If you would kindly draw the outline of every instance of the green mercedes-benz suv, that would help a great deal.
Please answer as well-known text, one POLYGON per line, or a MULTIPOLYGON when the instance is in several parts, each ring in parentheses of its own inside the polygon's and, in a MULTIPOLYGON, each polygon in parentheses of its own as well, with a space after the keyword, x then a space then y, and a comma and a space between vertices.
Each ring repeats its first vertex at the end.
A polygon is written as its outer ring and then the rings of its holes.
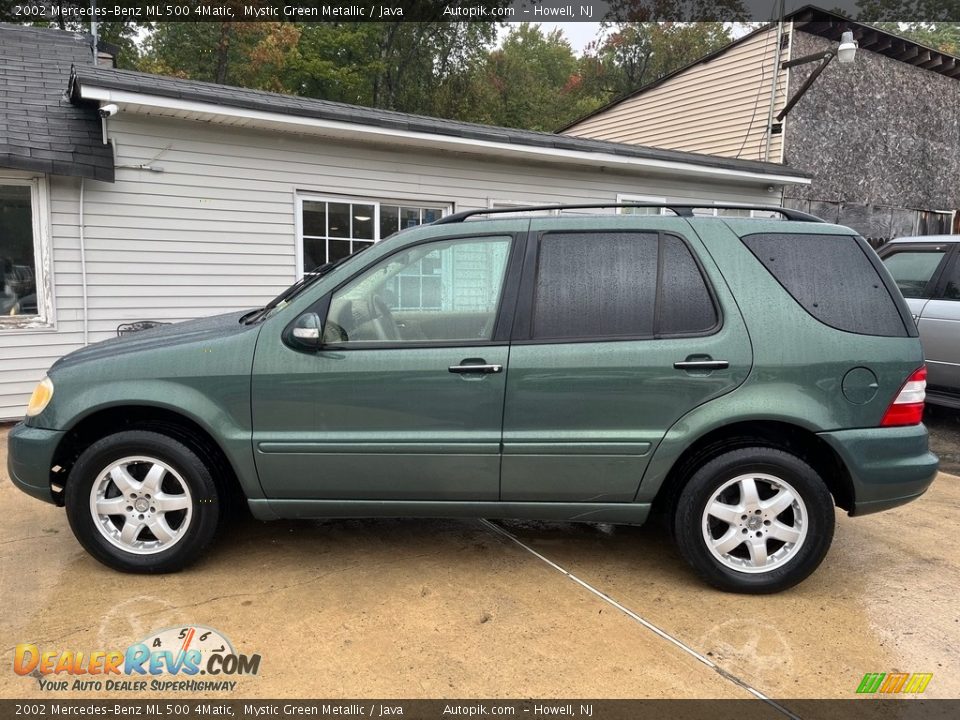
POLYGON ((79 542, 100 561, 122 571, 161 572, 182 568, 210 544, 225 508, 239 499, 260 519, 380 516, 513 518, 639 524, 655 513, 666 518, 684 557, 706 581, 724 590, 759 593, 786 589, 807 577, 822 561, 833 538, 835 505, 857 516, 904 504, 924 493, 938 470, 922 421, 925 381, 923 354, 911 314, 882 262, 854 231, 785 209, 778 218, 701 217, 693 208, 672 206, 654 214, 623 206, 576 216, 466 212, 400 233, 342 261, 316 269, 264 308, 152 329, 89 346, 56 362, 31 398, 26 419, 9 434, 9 471, 15 485, 37 498, 63 506, 79 542))

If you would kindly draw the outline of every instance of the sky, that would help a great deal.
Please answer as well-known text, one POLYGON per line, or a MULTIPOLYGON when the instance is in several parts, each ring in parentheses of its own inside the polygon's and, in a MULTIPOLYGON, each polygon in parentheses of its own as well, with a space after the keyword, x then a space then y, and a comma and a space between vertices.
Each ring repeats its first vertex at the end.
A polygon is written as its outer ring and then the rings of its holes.
POLYGON ((600 23, 596 22, 541 22, 541 27, 546 32, 552 31, 555 28, 561 28, 569 42, 573 50, 578 56, 582 54, 586 45, 595 39, 600 29, 600 23))

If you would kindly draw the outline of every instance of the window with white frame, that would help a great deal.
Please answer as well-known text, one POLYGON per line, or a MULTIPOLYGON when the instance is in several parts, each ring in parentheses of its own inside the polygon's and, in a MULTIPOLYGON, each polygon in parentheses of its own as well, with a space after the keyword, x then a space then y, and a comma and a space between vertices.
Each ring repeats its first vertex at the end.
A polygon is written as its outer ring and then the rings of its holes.
MULTIPOLYGON (((441 290, 441 264, 438 257, 426 256, 417 262, 410 264, 391 280, 391 287, 385 292, 393 294, 391 306, 395 309, 439 309, 441 290)), ((438 220, 442 215, 442 210, 438 208, 407 205, 396 205, 383 203, 380 207, 379 225, 381 238, 385 238, 399 231, 438 220)))
POLYGON ((382 201, 369 199, 322 197, 303 194, 298 196, 300 220, 302 262, 301 271, 308 274, 317 267, 339 260, 363 249, 401 230, 437 220, 449 211, 449 206, 382 201))
POLYGON ((676 200, 677 204, 692 206, 694 217, 719 217, 742 218, 767 218, 776 220, 782 217, 780 213, 775 210, 757 210, 747 207, 737 207, 738 203, 732 203, 728 205, 718 200, 676 200))
POLYGON ((47 242, 43 209, 45 205, 45 183, 43 179, 0 175, 0 329, 14 327, 30 327, 50 322, 50 309, 42 281, 46 274, 47 242))
MULTIPOLYGON (((665 207, 619 207, 617 210, 618 214, 628 215, 651 216, 655 216, 671 214, 665 207)), ((666 203, 666 198, 653 196, 639 195, 618 194, 617 199, 617 204, 627 204, 631 203, 661 205, 666 203)))
MULTIPOLYGON (((519 210, 519 208, 540 206, 547 205, 556 205, 559 203, 547 203, 532 201, 502 200, 492 199, 488 199, 488 208, 492 210, 508 210, 512 208, 518 208, 518 213, 504 212, 499 212, 491 217, 498 219, 505 219, 515 217, 548 216, 557 216, 561 214, 561 209, 544 209, 533 211, 525 211, 519 210)), ((487 219, 492 216, 486 216, 480 215, 476 219, 487 219)))

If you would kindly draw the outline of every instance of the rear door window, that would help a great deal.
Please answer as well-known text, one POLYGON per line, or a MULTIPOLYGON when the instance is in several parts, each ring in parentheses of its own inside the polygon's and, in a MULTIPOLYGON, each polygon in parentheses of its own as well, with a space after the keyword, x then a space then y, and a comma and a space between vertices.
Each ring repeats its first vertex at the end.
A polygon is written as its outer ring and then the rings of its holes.
POLYGON ((742 240, 755 256, 804 310, 822 323, 852 333, 881 336, 907 336, 907 330, 897 304, 867 253, 873 251, 862 247, 855 236, 790 233, 763 233, 744 236, 742 240))
POLYGON ((883 262, 893 277, 899 289, 905 298, 931 298, 933 291, 934 279, 948 251, 944 248, 937 246, 928 248, 912 247, 896 248, 884 255, 883 262))
POLYGON ((571 232, 545 234, 541 240, 535 290, 532 337, 538 339, 592 339, 641 338, 709 333, 718 323, 718 314, 705 278, 685 242, 677 236, 655 232, 571 232))
POLYGON ((948 268, 946 272, 946 280, 942 295, 942 299, 951 300, 955 301, 960 300, 960 264, 956 256, 951 263, 952 267, 948 268))

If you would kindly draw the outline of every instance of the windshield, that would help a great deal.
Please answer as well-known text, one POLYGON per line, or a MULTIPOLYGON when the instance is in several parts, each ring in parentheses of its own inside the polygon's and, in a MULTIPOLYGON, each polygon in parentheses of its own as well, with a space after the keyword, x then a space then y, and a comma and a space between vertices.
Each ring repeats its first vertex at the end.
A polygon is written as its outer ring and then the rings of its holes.
POLYGON ((350 259, 355 257, 365 251, 366 247, 350 255, 328 263, 318 266, 311 271, 305 272, 304 276, 267 303, 262 309, 243 319, 244 323, 251 324, 266 319, 282 308, 321 278, 350 259))

